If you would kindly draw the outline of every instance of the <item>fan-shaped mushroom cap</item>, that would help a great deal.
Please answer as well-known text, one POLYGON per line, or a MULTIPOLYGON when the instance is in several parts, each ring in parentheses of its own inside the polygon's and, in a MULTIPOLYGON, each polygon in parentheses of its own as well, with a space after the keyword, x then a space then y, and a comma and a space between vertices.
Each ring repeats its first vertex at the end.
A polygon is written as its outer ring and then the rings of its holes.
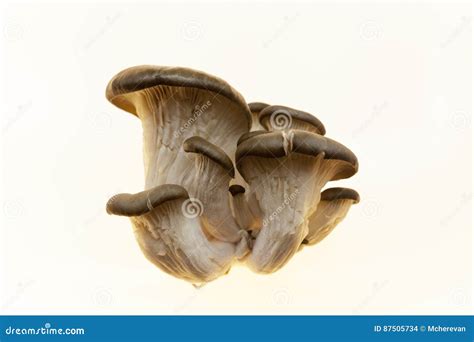
POLYGON ((224 241, 231 242, 236 242, 241 240, 244 234, 233 217, 230 203, 228 195, 229 184, 234 175, 234 167, 231 160, 222 149, 214 145, 200 137, 191 137, 184 142, 183 148, 188 154, 188 165, 183 167, 183 174, 186 176, 179 181, 188 189, 192 197, 197 199, 202 203, 203 211, 201 218, 201 222, 205 231, 214 238, 224 241))
POLYGON ((322 240, 344 219, 352 205, 358 203, 360 199, 359 195, 355 190, 347 188, 330 188, 325 190, 321 194, 321 198, 316 211, 309 219, 309 231, 303 242, 304 245, 314 245, 322 240))
POLYGON ((237 250, 234 244, 209 239, 201 229, 198 215, 187 212, 187 206, 193 205, 185 189, 180 186, 167 184, 155 187, 149 190, 134 194, 120 194, 111 198, 107 205, 107 211, 111 214, 130 216, 134 229, 136 238, 142 251, 149 260, 164 271, 176 277, 195 283, 201 283, 210 281, 228 272, 237 250))
POLYGON ((321 135, 325 135, 326 131, 324 126, 321 121, 314 116, 306 112, 283 106, 275 105, 268 106, 261 110, 259 117, 260 124, 266 129, 270 131, 288 129, 298 129, 316 133, 321 135))
POLYGON ((262 220, 263 224, 259 232, 248 260, 249 266, 257 272, 268 273, 278 270, 292 257, 308 233, 308 218, 314 211, 319 201, 321 188, 329 181, 352 176, 357 170, 358 164, 356 156, 343 145, 330 139, 314 133, 296 130, 270 132, 253 136, 241 142, 236 153, 237 166, 244 178, 250 186, 251 193, 255 194, 263 215, 262 220))
POLYGON ((242 96, 228 84, 221 79, 202 72, 186 68, 154 66, 145 65, 129 68, 116 75, 107 86, 106 97, 118 107, 138 116, 141 120, 144 132, 144 157, 146 181, 146 189, 162 184, 180 184, 176 179, 182 176, 180 168, 186 156, 181 148, 184 140, 192 136, 199 136, 220 147, 230 156, 234 155, 238 138, 250 130, 252 118, 248 107, 242 96))

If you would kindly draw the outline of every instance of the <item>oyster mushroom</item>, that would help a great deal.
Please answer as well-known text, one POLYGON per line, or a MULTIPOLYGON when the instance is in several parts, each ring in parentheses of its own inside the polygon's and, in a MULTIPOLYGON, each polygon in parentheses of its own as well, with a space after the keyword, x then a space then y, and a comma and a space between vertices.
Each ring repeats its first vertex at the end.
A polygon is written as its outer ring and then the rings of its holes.
POLYGON ((316 211, 309 219, 309 230, 308 234, 303 241, 303 245, 313 245, 324 239, 335 227, 339 223, 344 219, 352 205, 358 203, 360 199, 359 195, 355 190, 347 188, 331 188, 324 190, 321 194, 321 198, 316 211))
POLYGON ((261 221, 262 214, 257 200, 254 193, 249 199, 246 195, 246 191, 244 187, 239 185, 232 185, 229 187, 229 191, 232 196, 231 204, 233 216, 235 217, 239 227, 247 231, 251 232, 260 228, 262 224, 262 219, 261 221))
POLYGON ((259 121, 262 127, 269 131, 288 129, 298 129, 316 133, 321 135, 325 135, 326 131, 324 126, 321 121, 314 116, 306 112, 283 106, 275 105, 269 106, 262 109, 259 114, 259 121))
POLYGON ((143 65, 126 69, 114 76, 107 86, 106 95, 107 99, 118 107, 139 117, 143 127, 145 182, 145 189, 164 184, 181 184, 184 176, 182 167, 187 161, 185 153, 181 148, 185 140, 192 136, 200 136, 223 149, 230 156, 234 155, 238 138, 250 129, 252 120, 247 104, 239 93, 223 80, 205 73, 187 68, 154 66, 143 65))
POLYGON ((271 273, 281 268, 296 252, 309 231, 308 224, 308 219, 316 209, 319 202, 321 189, 328 181, 351 177, 357 172, 358 164, 356 156, 347 148, 338 142, 314 133, 298 130, 285 130, 258 134, 242 141, 238 146, 236 154, 237 167, 244 178, 249 185, 251 193, 255 194, 262 212, 262 224, 248 259, 248 266, 256 272, 265 273, 271 273))
POLYGON ((204 283, 213 280, 229 271, 233 260, 236 248, 233 244, 210 239, 206 235, 200 226, 199 217, 186 214, 184 207, 189 204, 189 195, 182 186, 168 184, 158 186, 148 190, 134 194, 117 194, 109 200, 106 207, 109 214, 125 216, 129 217, 134 227, 134 232, 139 245, 145 256, 153 263, 164 271, 178 278, 195 283, 204 283))
POLYGON ((188 153, 188 157, 187 162, 182 165, 183 178, 180 183, 187 189, 191 196, 201 202, 199 208, 202 212, 201 221, 204 230, 215 239, 230 242, 237 242, 246 238, 246 233, 238 225, 233 216, 228 196, 229 183, 233 179, 235 174, 233 162, 222 149, 200 137, 196 136, 183 141, 183 150, 188 153))
POLYGON ((269 106, 270 105, 262 102, 251 102, 253 103, 248 103, 248 106, 252 115, 252 124, 251 131, 262 130, 263 128, 259 121, 259 113, 265 108, 269 106))

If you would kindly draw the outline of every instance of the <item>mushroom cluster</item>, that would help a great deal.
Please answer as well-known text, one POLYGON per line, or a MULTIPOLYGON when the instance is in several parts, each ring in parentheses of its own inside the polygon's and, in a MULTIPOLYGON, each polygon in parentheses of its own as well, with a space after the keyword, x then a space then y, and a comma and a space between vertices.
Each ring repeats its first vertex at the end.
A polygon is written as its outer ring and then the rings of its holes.
POLYGON ((146 257, 163 271, 194 284, 204 284, 227 273, 235 262, 244 263, 257 273, 272 273, 284 266, 296 252, 325 238, 346 215, 351 205, 359 201, 358 192, 345 188, 329 188, 322 191, 327 182, 350 177, 358 171, 358 159, 347 147, 324 136, 326 132, 324 125, 311 114, 287 107, 256 103, 247 104, 241 94, 223 80, 200 71, 178 67, 138 66, 123 70, 109 81, 106 92, 107 99, 118 107, 137 116, 142 123, 144 148, 145 190, 134 194, 119 194, 112 197, 106 207, 109 214, 130 217, 138 244, 146 257))

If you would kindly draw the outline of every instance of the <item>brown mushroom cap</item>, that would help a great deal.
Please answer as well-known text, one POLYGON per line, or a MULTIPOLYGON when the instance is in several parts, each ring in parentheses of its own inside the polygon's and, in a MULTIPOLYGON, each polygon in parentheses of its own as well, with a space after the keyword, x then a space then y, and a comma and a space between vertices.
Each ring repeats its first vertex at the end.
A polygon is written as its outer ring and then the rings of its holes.
POLYGON ((292 119, 303 121, 310 125, 314 126, 319 134, 324 135, 326 134, 326 130, 322 122, 314 116, 306 112, 294 109, 289 107, 277 105, 273 105, 263 108, 260 112, 259 117, 259 121, 262 126, 269 130, 272 128, 268 126, 268 122, 266 119, 279 112, 289 114, 292 119))
POLYGON ((334 188, 329 188, 325 190, 321 193, 321 201, 345 200, 353 200, 355 204, 356 203, 360 202, 360 197, 357 191, 354 190, 349 188, 336 187, 334 188))
POLYGON ((264 130, 257 130, 255 131, 251 131, 244 134, 240 137, 237 143, 237 145, 241 144, 244 141, 257 135, 264 134, 268 133, 268 131, 264 130))
POLYGON ((194 136, 184 141, 183 146, 184 151, 186 152, 202 154, 215 162, 226 170, 233 179, 235 175, 234 165, 232 161, 228 155, 219 147, 209 142, 203 138, 198 136, 194 136))
POLYGON ((251 112, 253 113, 257 113, 257 114, 265 108, 271 105, 261 102, 251 102, 253 103, 248 103, 248 106, 251 112))
POLYGON ((140 216, 152 210, 156 207, 168 201, 179 199, 185 199, 189 198, 188 192, 182 186, 171 184, 165 184, 134 194, 130 194, 126 193, 118 194, 110 198, 106 206, 106 210, 108 214, 131 217, 132 216, 140 216))
POLYGON ((238 104, 247 117, 249 129, 252 121, 251 113, 249 111, 248 106, 241 94, 231 87, 228 83, 221 79, 203 72, 187 68, 177 67, 142 65, 128 68, 120 72, 111 79, 106 89, 106 98, 115 105, 120 108, 137 116, 135 105, 124 96, 125 95, 157 86, 184 87, 196 88, 209 91, 217 95, 221 95, 238 104))
POLYGON ((334 176, 333 180, 348 178, 355 174, 358 169, 358 162, 357 158, 353 152, 343 145, 333 140, 315 133, 298 130, 291 130, 288 135, 280 131, 275 131, 256 135, 243 141, 238 147, 236 153, 236 161, 237 167, 241 173, 240 160, 247 156, 255 156, 265 158, 279 158, 287 155, 291 152, 315 156, 324 152, 324 159, 329 159, 338 160, 344 162, 344 167, 334 176))

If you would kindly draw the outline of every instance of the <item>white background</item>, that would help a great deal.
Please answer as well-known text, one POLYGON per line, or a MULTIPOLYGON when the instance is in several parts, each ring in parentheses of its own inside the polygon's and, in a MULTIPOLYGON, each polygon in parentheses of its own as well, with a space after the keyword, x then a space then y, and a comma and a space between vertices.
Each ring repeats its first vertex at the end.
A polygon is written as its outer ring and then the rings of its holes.
POLYGON ((0 312, 11 314, 153 314, 219 313, 234 314, 288 313, 313 314, 472 314, 471 129, 472 122, 471 91, 471 12, 470 5, 386 3, 247 4, 243 3, 92 5, 5 4, 2 8, 1 36, 2 100, 2 158, 1 293, 0 312), (295 107, 315 114, 326 125, 327 135, 349 146, 359 157, 360 171, 354 178, 331 184, 354 187, 363 199, 325 241, 296 255, 284 269, 270 276, 257 275, 242 267, 235 267, 230 274, 198 290, 161 272, 145 259, 136 245, 128 219, 106 215, 104 208, 108 198, 118 192, 139 192, 143 187, 141 127, 137 118, 107 103, 104 95, 106 83, 117 71, 138 64, 175 65, 199 69, 224 78, 249 100, 295 107))

